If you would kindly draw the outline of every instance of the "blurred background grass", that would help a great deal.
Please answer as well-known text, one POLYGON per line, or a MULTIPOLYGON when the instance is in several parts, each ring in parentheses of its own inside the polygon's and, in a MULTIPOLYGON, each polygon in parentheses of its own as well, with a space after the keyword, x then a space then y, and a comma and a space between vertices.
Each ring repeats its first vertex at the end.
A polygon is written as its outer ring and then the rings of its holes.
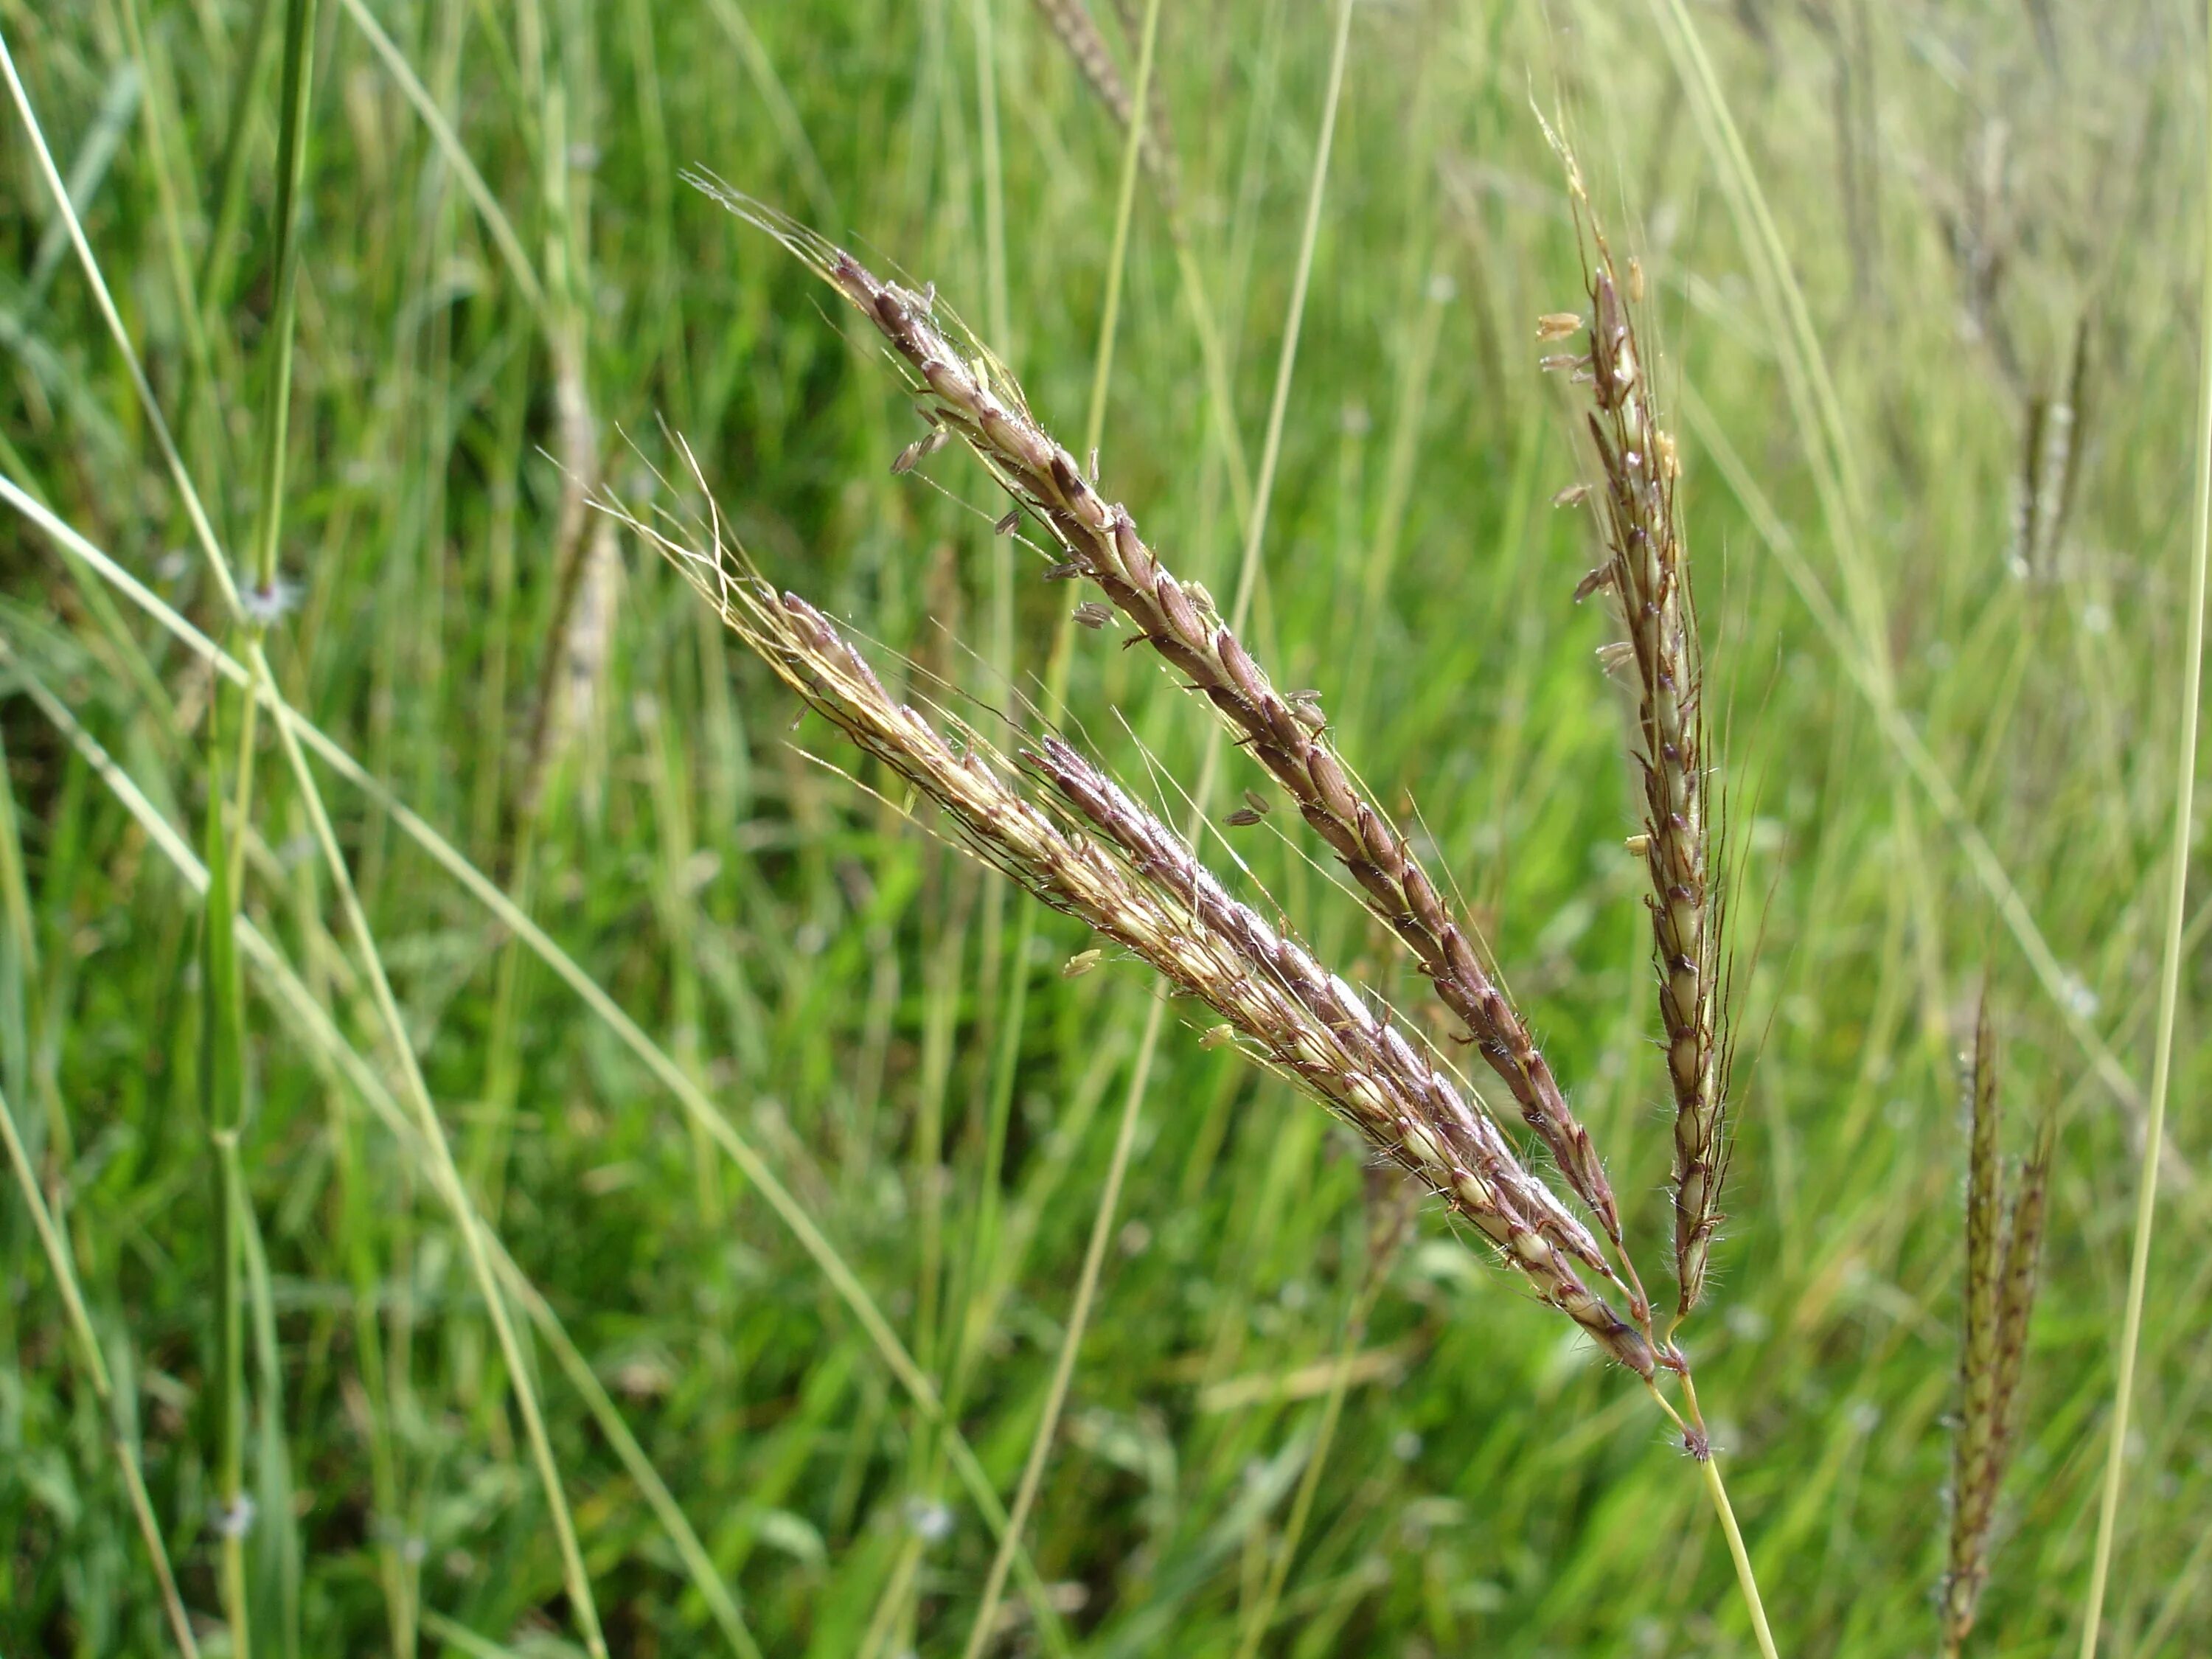
MULTIPOLYGON (((978 872, 805 752, 868 774, 646 553, 580 512, 561 466, 635 497, 684 434, 729 521, 772 574, 994 708, 1035 685, 1066 605, 1030 553, 989 533, 1001 502, 957 453, 927 463, 941 492, 887 464, 917 429, 893 379, 788 256, 684 186, 708 167, 920 283, 930 279, 1072 442, 1085 403, 1105 283, 1121 137, 1029 0, 522 0, 514 7, 322 1, 311 51, 295 322, 280 301, 279 142, 288 10, 275 0, 0 0, 0 24, 157 396, 243 586, 257 523, 275 526, 274 678, 290 702, 514 898, 673 1063, 660 1073, 423 848, 407 823, 334 772, 317 774, 413 1049, 483 1228, 543 1299, 507 1284, 597 1621, 613 1652, 958 1652, 993 1534, 942 1437, 785 1215, 722 1153, 740 1137, 955 1403, 988 1485, 1010 1494, 1042 1405, 1149 989, 1125 967, 1064 978, 1086 939, 978 872), (294 341, 281 516, 260 456, 283 339, 294 341), (689 1081, 727 1128, 706 1130, 665 1085, 689 1081)), ((2020 1463, 1976 1647, 2044 1653, 2079 1630, 2141 1127, 2185 618, 2204 118, 2200 22, 2183 9, 1961 3, 1667 9, 1368 0, 1353 24, 1255 628, 1281 679, 1322 688, 1345 750, 1385 796, 1419 810, 1655 1242, 1666 1226, 1663 1093, 1602 619, 1570 602, 1594 553, 1585 523, 1549 499, 1578 474, 1532 320, 1580 300, 1567 199, 1530 107, 1555 101, 1617 241, 1640 257, 1682 443, 1741 896, 1741 1127, 1716 1298, 1692 1335, 1786 1652, 1901 1655, 1931 1646, 1953 1392, 1961 1148, 1953 1051, 1985 974, 2008 1041, 2014 1116, 2062 1114, 2045 1291, 2033 1329, 2020 1463), (1707 53, 1750 171, 1734 164, 1690 44, 1707 53)), ((126 797, 188 841, 235 784, 242 700, 27 515, 1 528, 0 1081, 113 1382, 94 1389, 42 1248, 12 1188, 0 1220, 0 1630, 10 1651, 158 1651, 170 1639, 111 1429, 147 1492, 203 1652, 242 1595, 258 1650, 568 1652, 591 1626, 451 1193, 420 1133, 307 801, 261 726, 236 901, 296 977, 253 957, 234 1012, 199 898, 126 797), (243 1025, 228 1209, 209 1110, 228 1020, 243 1025), (224 1421, 234 1407, 244 1506, 226 1485, 224 1421)), ((1745 1651, 1750 1639, 1698 1483, 1645 1401, 1428 1214, 1355 1320, 1368 1261, 1361 1158, 1289 1091, 1170 1019, 1145 1099, 1101 1295, 999 1650, 1229 1655, 1276 1551, 1346 1360, 1342 1410, 1263 1651, 1290 1655, 1745 1651)), ((1177 158, 1172 219, 1139 193, 1103 447, 1110 492, 1187 573, 1231 588, 1321 118, 1329 8, 1280 0, 1163 8, 1158 100, 1177 158), (1233 447, 1208 404, 1194 291, 1229 369, 1233 447)), ((23 128, 0 149, 0 471, 156 592, 246 655, 105 330, 23 128)), ((2204 1056, 2186 993, 2106 1652, 2199 1652, 2210 1641, 2204 1056)), ((1189 781, 1197 714, 1152 668, 1084 635, 1072 718, 1133 782, 1189 781)), ((1235 844, 1325 956, 1418 998, 1372 926, 1316 876, 1293 835, 1255 829, 1235 844)), ((1098 6, 1103 37, 1133 80, 1140 11, 1098 6)))

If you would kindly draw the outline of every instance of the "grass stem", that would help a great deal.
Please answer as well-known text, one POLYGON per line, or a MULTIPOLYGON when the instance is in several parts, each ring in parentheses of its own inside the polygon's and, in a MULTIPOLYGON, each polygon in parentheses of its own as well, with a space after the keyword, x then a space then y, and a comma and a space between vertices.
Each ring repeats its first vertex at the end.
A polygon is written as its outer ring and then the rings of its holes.
POLYGON ((1778 1651, 1765 1613, 1753 1569, 1720 1472, 1717 1456, 1709 1451, 1698 1461, 1705 1484, 1726 1538, 1763 1659, 1778 1659, 1778 1651))
MULTIPOLYGON (((2126 1448, 2149 1267, 2181 977, 2201 692, 2208 562, 2212 563, 2212 171, 2208 171, 2206 187, 2198 427, 2185 652, 2179 697, 2180 723, 2175 760, 2172 827, 2153 1069, 2137 1182, 2129 1278, 2118 1357, 2112 1413, 2080 1653, 2082 1659, 2095 1659, 2125 1476, 2126 1448)), ((2207 167, 2212 170, 2212 125, 2207 125, 2207 167)))
POLYGON ((1019 1538, 1041 1484, 1059 1421, 1072 1382, 1082 1334, 1087 1325, 1118 1211, 1119 1199, 1132 1154, 1167 1003, 1164 999, 1153 998, 1127 1089, 1108 1170, 1099 1197, 1062 1340, 1054 1364, 1037 1431, 1032 1439, 1009 1515, 1006 1539, 995 1553, 963 1652, 964 1659, 980 1659, 995 1625, 995 1614, 1012 1558, 1012 1543, 1019 1538))

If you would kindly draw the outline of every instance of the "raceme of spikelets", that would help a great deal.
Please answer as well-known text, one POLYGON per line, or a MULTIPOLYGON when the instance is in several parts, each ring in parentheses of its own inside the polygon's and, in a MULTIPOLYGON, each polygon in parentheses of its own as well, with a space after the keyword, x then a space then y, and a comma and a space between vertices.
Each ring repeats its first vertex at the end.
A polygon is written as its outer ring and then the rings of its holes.
POLYGON ((1091 580, 1189 690, 1208 699, 1247 751, 1273 776, 1352 878, 1367 908, 1405 943, 1551 1153, 1568 1187, 1591 1211, 1621 1261, 1634 1322, 1648 1325, 1649 1308, 1628 1265, 1615 1196, 1590 1140, 1520 1014, 1480 958, 1469 929, 1451 915, 1410 845, 1338 757, 1311 699, 1279 693, 1199 586, 1182 583, 1144 540, 1127 508, 1107 501, 1070 453, 1032 416, 1014 377, 981 346, 938 319, 934 294, 880 279, 848 253, 717 180, 695 173, 690 181, 805 258, 872 325, 905 368, 933 430, 899 459, 902 467, 949 435, 966 443, 1020 507, 1043 524, 1065 552, 1064 573, 1091 580))
MULTIPOLYGON (((1723 885, 1713 878, 1702 673, 1696 615, 1675 494, 1680 471, 1674 441, 1659 423, 1631 302, 1641 299, 1641 270, 1632 261, 1625 283, 1594 216, 1585 218, 1590 308, 1585 353, 1548 356, 1544 364, 1589 387, 1586 422, 1600 461, 1601 482, 1564 492, 1569 501, 1594 492, 1606 556, 1577 588, 1577 599, 1610 593, 1628 637, 1603 653, 1632 694, 1633 757, 1643 786, 1643 826, 1634 842, 1646 868, 1669 1085, 1674 1105, 1674 1231, 1679 1321, 1699 1301, 1705 1281, 1728 1159, 1726 996, 1720 994, 1723 885)), ((1540 319, 1539 338, 1560 338, 1583 327, 1581 318, 1560 313, 1540 319)), ((1577 170, 1565 159, 1577 208, 1589 210, 1577 170)))
POLYGON ((1973 1051, 1966 1066, 1963 1091, 1970 1125, 1960 1407, 1954 1447, 1952 1518, 1946 1572, 1938 1600, 1944 1653, 1955 1656, 1972 1629, 1987 1571, 1996 1499, 2012 1449, 2028 1319, 2035 1296, 2055 1121, 2046 1115, 2031 1154, 2006 1191, 2001 1157, 1997 1057, 1985 1000, 1978 1017, 1973 1051))
POLYGON ((1063 740, 1047 736, 1020 755, 1020 769, 1048 791, 1054 812, 1014 786, 1014 769, 970 730, 950 742, 923 714, 893 699, 860 654, 818 611, 794 595, 775 593, 722 538, 718 524, 684 536, 638 519, 610 498, 602 505, 663 552, 715 606, 726 623, 806 702, 948 814, 969 850, 1043 902, 1120 945, 1220 1017, 1251 1056, 1332 1110, 1490 1240, 1542 1298, 1576 1322, 1606 1353, 1649 1382, 1657 1366, 1652 1345, 1587 1282, 1583 1268, 1612 1279, 1601 1245, 1514 1153, 1496 1126, 1364 996, 1225 891, 1180 836, 1063 740))

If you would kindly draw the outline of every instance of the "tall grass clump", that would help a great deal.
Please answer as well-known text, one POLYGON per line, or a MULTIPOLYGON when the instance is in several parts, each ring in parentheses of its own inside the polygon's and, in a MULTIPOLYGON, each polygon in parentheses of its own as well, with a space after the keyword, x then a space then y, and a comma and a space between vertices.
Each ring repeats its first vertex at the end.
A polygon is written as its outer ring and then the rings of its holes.
POLYGON ((2193 795, 2209 475, 2203 466, 2205 21, 2164 4, 1768 8, 1462 0, 91 0, 0 10, 0 1650, 27 1653, 955 1656, 966 1659, 1651 1655, 2194 1654, 2212 1646, 2202 951, 2212 931, 2193 795))

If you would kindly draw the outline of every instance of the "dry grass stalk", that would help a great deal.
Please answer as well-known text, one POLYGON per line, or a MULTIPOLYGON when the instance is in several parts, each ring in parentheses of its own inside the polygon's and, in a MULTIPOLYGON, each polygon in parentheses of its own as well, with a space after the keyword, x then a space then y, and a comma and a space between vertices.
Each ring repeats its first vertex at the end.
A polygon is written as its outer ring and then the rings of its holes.
POLYGON ((551 567, 556 574, 556 594, 547 648, 536 682, 516 802, 517 818, 526 823, 538 816, 549 781, 576 734, 592 716, 611 641, 612 591, 617 572, 612 547, 596 533, 587 545, 585 537, 589 500, 599 475, 599 428, 590 403, 580 343, 566 330, 556 333, 554 389, 561 493, 551 567))
POLYGON ((2016 1423, 2016 1400, 2036 1287, 2054 1124, 2046 1115, 2033 1152, 2006 1192, 2001 1155, 1997 1057, 1985 1000, 1978 1017, 1974 1048, 1966 1068, 1964 1092, 1970 1123, 1960 1410, 1954 1448, 1952 1525, 1939 1606, 1944 1653, 1956 1655, 1972 1627, 1985 1579, 1996 1499, 2010 1455, 2016 1423))
POLYGON ((1601 1246, 1436 1065, 1352 987, 1226 892, 1177 835, 1066 743, 1047 736, 1020 763, 1053 792, 1057 816, 1015 788, 1009 765, 971 731, 955 746, 919 711, 894 701, 862 657, 821 613, 794 595, 775 593, 719 536, 678 538, 609 506, 659 550, 715 605, 727 624, 811 705, 946 812, 970 851, 1042 901, 1112 940, 1223 1018, 1251 1056, 1329 1109, 1489 1239, 1543 1299, 1576 1322, 1607 1354, 1649 1382, 1656 1370, 1653 1345, 1588 1284, 1583 1267, 1612 1279, 1601 1246))
POLYGON ((1017 501, 1050 530, 1076 572, 1093 581, 1168 665, 1217 709, 1245 749, 1276 779, 1352 877, 1367 907, 1407 945, 1551 1152, 1571 1190, 1591 1210, 1621 1261, 1636 1323, 1648 1324, 1648 1308, 1626 1262, 1616 1198, 1594 1148, 1523 1019, 1480 960, 1470 930, 1452 916, 1408 842, 1337 757, 1318 708, 1305 697, 1280 694, 1200 586, 1181 582, 1145 542, 1127 508, 1107 501, 1073 456, 1033 417, 1012 374, 963 334, 957 343, 937 317, 934 297, 877 277, 848 253, 716 180, 694 175, 692 182, 804 258, 877 327, 928 402, 928 418, 967 444, 1017 501))
MULTIPOLYGON (((1132 118, 1133 98, 1105 38, 1083 0, 1036 0, 1036 9, 1069 55, 1081 76, 1126 134, 1132 118)), ((1174 149, 1162 82, 1156 68, 1147 98, 1146 122, 1139 151, 1171 220, 1176 217, 1174 149)), ((1116 14, 1133 51, 1142 33, 1139 8, 1117 1, 1116 14)))
MULTIPOLYGON (((1590 315, 1586 353, 1546 359, 1590 388, 1587 420, 1602 476, 1593 493, 1607 556, 1583 581, 1576 597, 1610 592, 1628 637, 1606 653, 1608 667, 1629 685, 1633 699, 1634 757, 1643 785, 1641 852, 1647 870, 1661 1015, 1674 1110, 1674 1236, 1679 1321, 1698 1303, 1705 1285, 1728 1158, 1726 999, 1720 994, 1723 885, 1713 880, 1700 642, 1676 496, 1680 470, 1674 441, 1659 422, 1632 301, 1640 300, 1641 274, 1632 260, 1626 282, 1593 216, 1586 217, 1590 315)), ((1559 337, 1580 326, 1581 319, 1559 314, 1539 320, 1539 339, 1559 337)), ((1578 171, 1562 149, 1577 205, 1589 214, 1578 171)))

